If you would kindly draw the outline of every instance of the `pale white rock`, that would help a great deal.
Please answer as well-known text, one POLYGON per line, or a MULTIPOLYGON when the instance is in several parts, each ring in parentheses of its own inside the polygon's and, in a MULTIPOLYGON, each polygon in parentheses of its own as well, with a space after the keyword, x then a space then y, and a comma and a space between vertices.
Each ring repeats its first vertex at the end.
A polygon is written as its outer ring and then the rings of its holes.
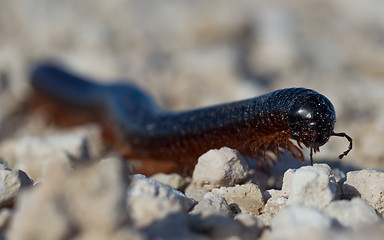
POLYGON ((269 189, 265 191, 264 192, 263 194, 265 199, 268 200, 271 198, 278 197, 282 196, 288 198, 289 196, 289 192, 283 190, 269 189))
POLYGON ((210 150, 206 153, 199 157, 198 162, 195 167, 192 178, 192 181, 200 185, 210 185, 214 187, 228 186, 232 186, 243 181, 247 177, 248 171, 248 165, 246 161, 241 154, 234 150, 227 147, 224 147, 218 150, 214 149, 210 150))
POLYGON ((372 225, 378 222, 380 219, 373 208, 368 205, 363 199, 356 197, 349 201, 347 200, 342 200, 334 201, 329 204, 324 208, 324 212, 330 216, 338 220, 341 225, 348 227, 357 228, 361 228, 365 226, 372 225))
MULTIPOLYGON (((129 172, 123 163, 117 159, 108 159, 99 163, 83 167, 69 171, 61 167, 57 166, 51 170, 43 182, 22 192, 17 199, 14 216, 12 217, 9 231, 7 233, 7 238, 12 239, 49 239, 53 240, 73 238, 84 239, 85 236, 99 236, 98 239, 109 239, 108 236, 113 236, 119 232, 126 232, 129 228, 132 233, 130 238, 139 239, 134 236, 141 236, 132 227, 129 218, 129 211, 126 207, 126 192, 129 182, 129 172)), ((126 234, 126 239, 130 239, 126 234)))
POLYGON ((8 168, 4 165, 0 163, 0 208, 12 205, 15 199, 18 194, 22 189, 33 185, 33 181, 27 176, 27 174, 20 170, 16 170, 14 171, 8 168))
POLYGON ((130 216, 133 220, 135 225, 140 227, 147 226, 156 220, 164 218, 172 214, 189 211, 195 203, 194 199, 189 198, 181 192, 144 176, 145 175, 136 174, 131 177, 131 183, 128 189, 127 196, 127 207, 130 212, 130 216))
POLYGON ((300 168, 295 171, 293 176, 288 198, 287 205, 300 204, 307 206, 311 206, 319 208, 323 208, 333 200, 338 198, 341 192, 338 190, 338 186, 332 175, 331 170, 328 165, 320 165, 316 164, 313 166, 305 166, 300 168))
POLYGON ((293 177, 296 170, 297 169, 287 169, 289 170, 285 171, 283 178, 282 189, 284 191, 289 193, 289 192, 291 188, 293 177))
POLYGON ((223 215, 227 215, 227 216, 231 215, 231 211, 227 203, 224 198, 214 193, 210 192, 209 192, 205 194, 203 199, 196 204, 193 209, 190 213, 193 214, 212 215, 216 214, 223 215))
POLYGON ((271 221, 271 231, 266 239, 328 239, 323 235, 330 231, 337 226, 337 222, 333 219, 322 212, 318 209, 313 207, 309 207, 301 205, 291 205, 293 206, 288 206, 277 213, 275 217, 271 221))
POLYGON ((176 173, 168 174, 162 173, 159 173, 152 175, 150 178, 156 181, 173 188, 178 190, 182 187, 185 186, 186 182, 183 177, 176 173))
POLYGON ((0 156, 7 160, 9 166, 13 169, 20 169, 26 172, 33 180, 37 181, 43 178, 50 169, 53 164, 60 164, 68 168, 76 161, 80 161, 94 158, 100 155, 103 148, 102 146, 101 131, 99 127, 95 125, 88 125, 68 130, 56 131, 45 136, 22 136, 5 140, 0 146, 0 156))
POLYGON ((342 187, 340 183, 344 180, 345 176, 345 174, 338 169, 332 169, 328 164, 322 163, 324 164, 314 164, 313 167, 323 169, 327 174, 329 178, 330 185, 329 185, 333 192, 334 190, 336 195, 335 198, 336 199, 340 199, 342 194, 342 187))
POLYGON ((379 213, 384 214, 384 172, 376 170, 370 169, 362 169, 364 170, 352 171, 347 173, 347 178, 343 185, 343 192, 345 197, 348 198, 359 196, 364 199, 367 203, 379 212, 379 213))
POLYGON ((282 190, 278 190, 270 189, 272 190, 267 190, 264 194, 264 196, 269 196, 269 197, 265 205, 264 212, 266 212, 272 214, 272 216, 274 215, 284 207, 286 206, 288 199, 289 195, 288 192, 282 190))
POLYGON ((216 188, 212 190, 212 192, 221 196, 222 196, 233 210, 232 211, 236 213, 238 211, 250 214, 254 216, 259 215, 264 206, 264 199, 260 189, 256 184, 249 183, 241 185, 237 185, 233 187, 226 187, 216 188))

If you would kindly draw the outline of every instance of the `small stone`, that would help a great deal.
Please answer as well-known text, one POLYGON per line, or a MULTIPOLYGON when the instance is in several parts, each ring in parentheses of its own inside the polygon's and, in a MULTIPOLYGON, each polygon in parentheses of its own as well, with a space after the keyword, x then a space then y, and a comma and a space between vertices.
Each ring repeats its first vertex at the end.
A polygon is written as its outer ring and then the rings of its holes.
POLYGON ((158 173, 150 177, 152 179, 163 184, 178 190, 180 190, 186 183, 183 177, 176 173, 168 174, 160 173, 158 173))
POLYGON ((209 192, 205 194, 203 199, 196 204, 193 209, 190 213, 193 214, 201 214, 205 216, 218 214, 219 215, 224 215, 228 216, 232 214, 227 203, 224 198, 214 193, 210 192, 209 192))
POLYGON ((263 195, 269 195, 270 197, 267 201, 264 210, 264 212, 267 212, 273 215, 274 215, 278 212, 284 207, 286 206, 288 199, 289 195, 288 192, 281 190, 281 191, 271 189, 273 190, 267 190, 265 194, 263 195))
POLYGON ((282 189, 284 191, 289 193, 290 192, 293 179, 295 171, 297 170, 295 169, 288 169, 284 174, 283 178, 282 189))
POLYGON ((333 200, 335 200, 340 195, 339 193, 338 186, 332 175, 331 170, 328 165, 322 164, 323 165, 316 164, 313 166, 305 166, 300 168, 294 172, 288 199, 287 205, 291 205, 300 203, 306 206, 311 206, 319 208, 323 208, 333 200))
POLYGON ((192 181, 200 185, 210 185, 214 187, 228 186, 232 186, 243 181, 247 177, 248 169, 248 165, 246 161, 241 154, 234 150, 227 147, 224 147, 218 150, 216 149, 210 150, 199 158, 194 170, 192 178, 192 181))
POLYGON ((132 176, 130 185, 127 194, 127 207, 130 211, 130 217, 132 218, 135 225, 141 227, 147 226, 156 220, 164 218, 172 214, 189 211, 195 203, 194 200, 187 197, 181 192, 146 177, 143 175, 137 174, 132 176))
POLYGON ((379 171, 371 169, 362 169, 364 170, 352 171, 347 173, 347 178, 343 185, 343 189, 344 197, 350 199, 353 197, 359 197, 363 198, 366 202, 380 213, 384 215, 384 172, 379 171))
POLYGON ((334 201, 329 204, 324 208, 324 212, 330 216, 338 220, 341 225, 348 227, 356 228, 360 228, 365 226, 372 225, 376 223, 380 220, 379 216, 375 213, 374 209, 369 206, 363 199, 356 197, 349 201, 347 200, 342 200, 334 201))
POLYGON ((20 190, 33 185, 33 181, 21 170, 17 170, 13 171, 2 164, 0 164, 0 208, 6 207, 12 205, 14 201, 20 190))
POLYGON ((234 213, 240 210, 240 212, 247 213, 255 216, 259 215, 261 211, 264 206, 264 202, 263 195, 261 191, 257 185, 250 183, 242 185, 237 185, 233 187, 226 187, 216 188, 212 190, 212 192, 219 195, 223 197, 229 205, 234 213))
POLYGON ((271 222, 271 228, 272 230, 269 234, 267 239, 305 239, 310 238, 316 236, 316 239, 326 239, 323 234, 328 232, 338 225, 333 219, 322 212, 316 208, 299 205, 292 205, 285 208, 278 212, 271 222))

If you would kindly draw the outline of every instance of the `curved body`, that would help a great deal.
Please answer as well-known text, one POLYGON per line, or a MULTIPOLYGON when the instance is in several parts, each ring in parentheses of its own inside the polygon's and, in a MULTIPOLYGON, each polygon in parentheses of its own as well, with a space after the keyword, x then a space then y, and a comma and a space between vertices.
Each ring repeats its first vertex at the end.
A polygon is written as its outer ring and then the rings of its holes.
POLYGON ((327 141, 333 133, 334 124, 336 120, 334 109, 330 101, 322 95, 313 90, 302 88, 293 88, 278 90, 255 98, 193 110, 174 112, 164 110, 158 107, 153 100, 142 91, 130 84, 120 84, 102 85, 71 74, 53 65, 41 65, 32 72, 32 84, 39 91, 60 101, 86 108, 96 108, 109 117, 112 122, 116 127, 116 131, 135 157, 183 160, 192 158, 194 163, 200 155, 212 148, 219 148, 225 146, 233 148, 244 154, 273 164, 274 158, 265 153, 269 151, 279 156, 281 151, 287 151, 296 159, 304 160, 301 150, 291 142, 292 138, 310 148, 316 150, 327 141))

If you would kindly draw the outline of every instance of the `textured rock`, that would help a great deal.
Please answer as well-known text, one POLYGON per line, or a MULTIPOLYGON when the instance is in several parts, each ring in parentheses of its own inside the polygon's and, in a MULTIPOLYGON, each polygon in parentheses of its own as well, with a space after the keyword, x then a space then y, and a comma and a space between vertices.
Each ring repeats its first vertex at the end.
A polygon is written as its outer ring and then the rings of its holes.
POLYGON ((205 185, 209 185, 213 187, 231 186, 244 180, 247 176, 248 171, 248 167, 247 163, 243 157, 235 150, 225 147, 218 150, 211 150, 199 157, 198 162, 195 167, 192 178, 192 181, 201 186, 205 185))
POLYGON ((330 216, 338 220, 341 225, 348 227, 357 228, 361 228, 365 226, 372 225, 376 223, 380 220, 379 216, 375 213, 374 209, 369 206, 363 199, 356 197, 350 201, 344 200, 334 201, 329 204, 324 208, 324 212, 330 216))
POLYGON ((2 164, 0 164, 0 208, 1 208, 12 205, 14 201, 20 190, 32 185, 33 183, 31 179, 24 172, 20 170, 17 170, 13 171, 2 164))
POLYGON ((289 193, 289 197, 287 203, 288 205, 299 204, 297 203, 303 204, 306 206, 312 206, 320 208, 323 208, 333 200, 338 198, 340 194, 340 190, 338 190, 338 186, 334 178, 328 165, 322 164, 316 164, 313 166, 305 166, 295 171, 293 176, 289 193))
POLYGON ((346 198, 351 198, 356 196, 360 196, 362 198, 371 206, 379 212, 379 213, 384 214, 384 172, 379 171, 370 169, 365 169, 357 171, 352 171, 347 173, 347 178, 343 185, 343 193, 346 198))
POLYGON ((267 195, 271 196, 269 197, 267 201, 265 206, 264 211, 265 212, 272 214, 272 216, 274 215, 284 207, 286 206, 288 199, 289 195, 288 192, 281 190, 282 191, 276 190, 267 190, 267 195))
POLYGON ((261 211, 264 206, 264 201, 262 193, 257 185, 250 183, 242 185, 237 185, 233 187, 226 187, 216 188, 212 190, 212 192, 219 195, 223 197, 231 208, 234 213, 238 211, 256 216, 260 214, 261 211))
POLYGON ((293 179, 296 169, 288 169, 288 170, 284 172, 282 187, 282 191, 288 192, 288 193, 290 192, 293 179))
POLYGON ((325 234, 333 229, 337 224, 332 218, 326 215, 319 210, 313 207, 308 207, 300 205, 293 205, 283 209, 272 219, 271 224, 271 231, 265 239, 327 239, 325 234))
POLYGON ((211 192, 209 192, 205 194, 203 199, 196 204, 193 209, 190 213, 193 214, 212 215, 216 214, 223 215, 227 215, 227 216, 231 215, 231 211, 227 203, 224 198, 218 195, 211 192))
POLYGON ((158 173, 154 175, 150 177, 150 178, 154 180, 170 187, 176 189, 180 190, 180 188, 184 187, 186 183, 186 182, 183 177, 176 173, 168 174, 160 173, 158 173))
POLYGON ((69 130, 56 132, 46 136, 24 136, 17 138, 7 140, 0 145, 0 155, 8 162, 10 167, 14 169, 21 169, 27 173, 33 180, 37 181, 46 175, 52 165, 61 164, 64 166, 69 168, 74 162, 90 159, 99 156, 102 150, 101 139, 101 133, 99 127, 93 125, 89 125, 69 130))
POLYGON ((189 198, 182 193, 174 189, 150 179, 142 175, 137 174, 132 176, 131 181, 127 195, 127 206, 130 212, 130 216, 133 220, 135 225, 142 227, 147 226, 154 221, 179 212, 186 212, 190 210, 195 203, 195 201, 189 198))
POLYGON ((66 239, 70 238, 83 239, 91 239, 92 236, 99 236, 95 239, 141 239, 141 235, 130 227, 128 216, 129 211, 126 208, 126 192, 129 182, 128 171, 122 163, 116 159, 109 159, 92 166, 80 168, 74 171, 67 171, 60 167, 53 168, 49 173, 43 182, 23 192, 19 197, 16 204, 15 214, 11 221, 11 225, 7 235, 9 239, 66 239))
POLYGON ((198 201, 202 200, 205 194, 215 188, 223 186, 231 186, 244 180, 248 174, 248 166, 245 160, 237 151, 226 147, 224 147, 218 150, 214 149, 209 151, 200 157, 195 167, 193 174, 191 183, 185 188, 185 195, 198 201))

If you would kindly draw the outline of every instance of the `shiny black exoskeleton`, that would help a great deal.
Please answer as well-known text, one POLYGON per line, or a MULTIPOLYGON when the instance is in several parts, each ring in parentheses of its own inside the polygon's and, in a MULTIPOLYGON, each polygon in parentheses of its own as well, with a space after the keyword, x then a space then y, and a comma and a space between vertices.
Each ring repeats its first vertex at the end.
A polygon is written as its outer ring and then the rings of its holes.
POLYGON ((312 155, 333 136, 346 137, 350 143, 348 150, 338 157, 342 158, 352 149, 352 139, 344 133, 335 133, 334 128, 336 117, 333 105, 326 97, 311 89, 299 88, 289 88, 274 91, 258 97, 235 102, 197 109, 177 112, 166 111, 158 107, 152 99, 144 92, 131 84, 115 84, 103 85, 79 76, 73 75, 57 65, 45 64, 34 69, 31 76, 32 85, 43 94, 50 96, 57 100, 81 107, 97 109, 110 118, 126 144, 140 156, 152 158, 193 157, 194 159, 210 149, 226 146, 236 149, 244 154, 266 159, 265 151, 271 151, 279 155, 281 149, 289 152, 296 158, 303 160, 302 152, 290 142, 289 138, 296 140, 300 146, 301 142, 310 149, 310 159, 312 164, 312 155))

